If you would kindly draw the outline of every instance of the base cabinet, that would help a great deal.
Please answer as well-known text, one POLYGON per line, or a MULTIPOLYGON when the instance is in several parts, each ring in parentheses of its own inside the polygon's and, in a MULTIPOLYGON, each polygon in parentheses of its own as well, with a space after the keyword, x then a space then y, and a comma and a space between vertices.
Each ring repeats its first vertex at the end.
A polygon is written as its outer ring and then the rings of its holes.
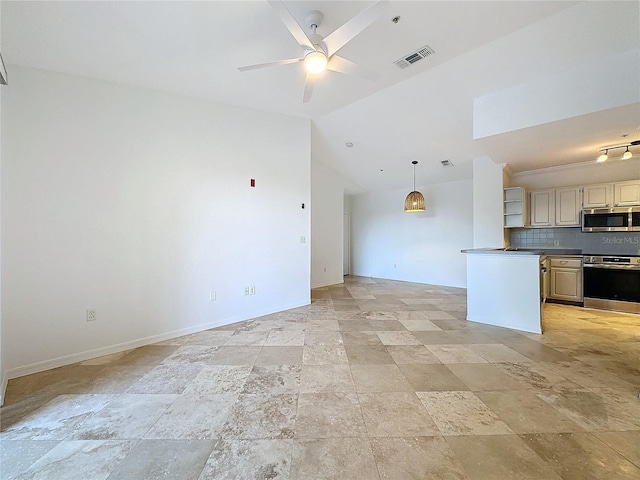
POLYGON ((555 258, 552 257, 550 261, 550 288, 548 298, 576 302, 582 302, 583 300, 582 258, 565 258, 561 257, 555 258))

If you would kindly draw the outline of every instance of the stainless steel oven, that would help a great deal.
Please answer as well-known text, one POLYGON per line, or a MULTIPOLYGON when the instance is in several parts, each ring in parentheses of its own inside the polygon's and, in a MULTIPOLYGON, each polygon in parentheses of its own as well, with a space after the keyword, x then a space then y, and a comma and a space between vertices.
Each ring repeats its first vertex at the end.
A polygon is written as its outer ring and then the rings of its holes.
POLYGON ((640 313, 640 256, 584 256, 583 273, 584 307, 623 311, 633 313, 640 313))

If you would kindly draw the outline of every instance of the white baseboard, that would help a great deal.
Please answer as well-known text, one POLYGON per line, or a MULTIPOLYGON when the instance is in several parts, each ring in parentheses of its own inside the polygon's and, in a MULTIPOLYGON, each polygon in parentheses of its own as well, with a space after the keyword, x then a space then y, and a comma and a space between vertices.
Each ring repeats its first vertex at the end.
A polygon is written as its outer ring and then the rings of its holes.
POLYGON ((309 302, 289 305, 277 310, 259 313, 248 316, 244 315, 235 317, 227 318, 213 322, 198 325, 151 336, 136 339, 129 341, 85 351, 59 357, 30 364, 10 369, 4 372, 2 387, 2 401, 9 380, 15 378, 36 373, 43 371, 116 353, 190 334, 238 322, 287 310, 309 305, 309 302))

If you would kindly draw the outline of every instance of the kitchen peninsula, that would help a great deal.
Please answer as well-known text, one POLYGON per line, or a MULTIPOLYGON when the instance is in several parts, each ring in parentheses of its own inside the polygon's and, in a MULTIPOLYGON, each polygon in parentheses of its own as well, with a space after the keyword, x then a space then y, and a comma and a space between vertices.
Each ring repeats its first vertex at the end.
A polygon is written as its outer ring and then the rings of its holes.
POLYGON ((542 333, 541 292, 545 291, 542 284, 543 280, 541 263, 547 255, 566 255, 581 254, 580 250, 555 249, 551 252, 539 249, 501 248, 503 249, 468 249, 461 252, 467 254, 467 320, 534 333, 542 333))

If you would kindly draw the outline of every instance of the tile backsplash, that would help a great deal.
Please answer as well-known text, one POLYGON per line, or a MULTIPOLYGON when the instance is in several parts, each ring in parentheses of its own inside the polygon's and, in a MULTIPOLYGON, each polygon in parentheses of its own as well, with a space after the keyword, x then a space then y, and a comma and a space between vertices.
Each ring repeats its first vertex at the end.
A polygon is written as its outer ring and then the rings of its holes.
POLYGON ((565 228, 510 228, 510 245, 515 247, 530 248, 544 247, 549 248, 570 248, 581 249, 584 254, 640 255, 640 233, 636 232, 585 233, 579 228, 565 228))

